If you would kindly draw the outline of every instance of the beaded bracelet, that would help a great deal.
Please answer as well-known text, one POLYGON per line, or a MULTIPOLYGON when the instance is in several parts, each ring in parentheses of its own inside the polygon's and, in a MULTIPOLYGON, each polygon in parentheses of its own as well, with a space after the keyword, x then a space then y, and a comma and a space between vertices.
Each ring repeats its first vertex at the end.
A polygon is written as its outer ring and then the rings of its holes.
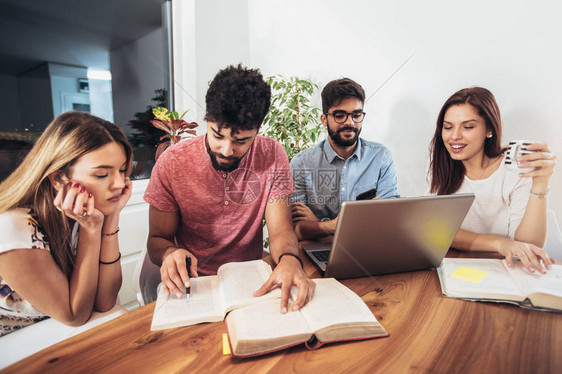
POLYGON ((550 195, 551 189, 550 191, 550 187, 548 187, 546 191, 542 193, 536 193, 532 191, 532 188, 530 191, 530 195, 534 197, 539 198, 539 199, 544 198, 550 195))
POLYGON ((302 268, 304 269, 304 267, 302 259, 297 255, 293 253, 289 252, 283 252, 278 258, 278 263, 280 262, 282 257, 288 255, 293 257, 297 259, 299 262, 302 268))
POLYGON ((104 262, 100 260, 99 263, 104 265, 108 265, 113 264, 117 262, 121 259, 121 254, 119 251, 119 255, 117 259, 111 262, 104 262))
POLYGON ((102 233, 102 236, 112 236, 117 234, 120 230, 119 226, 118 228, 115 232, 109 233, 102 233))

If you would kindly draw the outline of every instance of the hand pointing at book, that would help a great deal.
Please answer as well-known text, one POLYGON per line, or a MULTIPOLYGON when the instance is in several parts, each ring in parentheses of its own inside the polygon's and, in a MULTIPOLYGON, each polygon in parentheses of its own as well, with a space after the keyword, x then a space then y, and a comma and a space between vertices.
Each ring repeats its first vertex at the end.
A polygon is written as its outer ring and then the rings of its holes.
POLYGON ((281 287, 282 294, 281 299, 281 313, 286 313, 288 310, 288 303, 292 285, 295 285, 298 289, 297 299, 292 304, 291 309, 294 311, 298 310, 308 302, 313 296, 316 285, 312 280, 307 277, 302 268, 300 261, 296 259, 293 255, 282 255, 278 264, 268 280, 264 284, 261 288, 255 291, 253 295, 257 297, 263 295, 277 287, 281 287))

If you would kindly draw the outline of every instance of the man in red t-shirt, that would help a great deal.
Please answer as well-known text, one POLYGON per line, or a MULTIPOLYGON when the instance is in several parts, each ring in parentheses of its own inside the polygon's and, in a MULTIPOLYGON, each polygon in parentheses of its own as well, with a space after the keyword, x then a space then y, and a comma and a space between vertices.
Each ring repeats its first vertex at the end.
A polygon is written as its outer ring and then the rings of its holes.
POLYGON ((263 250, 262 220, 265 215, 270 241, 271 257, 278 263, 271 277, 254 295, 260 296, 279 286, 282 291, 281 312, 286 313, 291 285, 298 287, 298 295, 292 307, 296 311, 310 300, 316 287, 303 271, 297 248, 297 240, 292 226, 289 196, 294 189, 287 156, 281 145, 272 139, 257 134, 270 105, 271 90, 258 71, 239 67, 229 66, 217 74, 211 83, 206 95, 206 108, 207 134, 181 142, 167 149, 159 158, 154 168, 144 198, 150 204, 149 217, 149 235, 147 245, 151 260, 161 267, 162 284, 167 297, 172 292, 179 295, 190 285, 185 258, 190 256, 192 276, 216 274, 217 268, 227 262, 261 259, 263 250))

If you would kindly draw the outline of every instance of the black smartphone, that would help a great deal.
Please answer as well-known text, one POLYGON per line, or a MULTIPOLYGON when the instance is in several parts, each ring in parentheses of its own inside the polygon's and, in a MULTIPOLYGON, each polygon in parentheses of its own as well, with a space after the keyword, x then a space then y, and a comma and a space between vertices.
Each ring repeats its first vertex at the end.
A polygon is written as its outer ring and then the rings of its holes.
POLYGON ((376 197, 377 189, 375 188, 368 190, 357 195, 356 200, 368 200, 373 198, 376 197))

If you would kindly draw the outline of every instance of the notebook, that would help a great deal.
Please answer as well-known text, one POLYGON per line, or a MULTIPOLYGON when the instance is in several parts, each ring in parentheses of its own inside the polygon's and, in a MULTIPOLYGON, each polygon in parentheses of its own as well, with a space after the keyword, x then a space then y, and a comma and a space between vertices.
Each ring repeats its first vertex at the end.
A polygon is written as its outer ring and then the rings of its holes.
POLYGON ((325 277, 333 277, 338 279, 369 276, 426 269, 439 266, 450 246, 474 199, 474 194, 458 194, 454 195, 430 196, 360 201, 347 201, 342 204, 334 237, 332 243, 316 243, 303 245, 304 251, 323 273, 325 277))

